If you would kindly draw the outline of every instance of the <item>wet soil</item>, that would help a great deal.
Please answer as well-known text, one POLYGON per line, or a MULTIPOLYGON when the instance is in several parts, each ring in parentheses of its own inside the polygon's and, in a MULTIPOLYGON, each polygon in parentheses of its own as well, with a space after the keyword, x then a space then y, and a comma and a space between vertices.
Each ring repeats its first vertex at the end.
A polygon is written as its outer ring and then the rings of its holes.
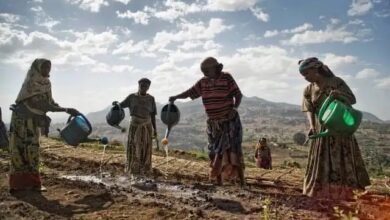
POLYGON ((225 182, 223 186, 217 186, 207 180, 208 163, 181 152, 177 152, 166 158, 161 153, 153 155, 153 172, 145 177, 137 177, 126 175, 124 171, 125 155, 121 150, 107 148, 103 157, 102 148, 96 147, 92 148, 88 147, 73 148, 53 139, 43 139, 41 147, 42 173, 43 182, 48 191, 42 193, 27 191, 9 193, 7 178, 9 169, 7 152, 1 151, 0 156, 0 219, 138 219, 260 219, 267 216, 271 219, 336 219, 334 207, 338 207, 346 214, 350 212, 362 219, 390 219, 390 197, 386 190, 386 184, 390 184, 389 179, 373 180, 373 186, 356 200, 348 201, 331 201, 303 196, 301 192, 304 170, 295 168, 289 169, 283 169, 277 168, 271 171, 253 168, 246 169, 247 189, 241 189, 237 183, 225 182), (102 174, 99 170, 103 160, 102 174))

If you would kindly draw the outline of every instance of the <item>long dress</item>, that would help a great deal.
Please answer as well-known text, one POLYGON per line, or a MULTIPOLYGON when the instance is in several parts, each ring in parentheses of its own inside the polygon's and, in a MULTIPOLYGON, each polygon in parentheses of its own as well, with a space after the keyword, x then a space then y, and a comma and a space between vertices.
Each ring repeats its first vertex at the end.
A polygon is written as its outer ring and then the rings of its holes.
MULTIPOLYGON (((39 154, 39 150, 40 144, 39 140, 41 134, 42 122, 33 117, 29 117, 13 112, 11 117, 10 130, 10 142, 9 144, 11 161, 10 162, 10 169, 9 184, 11 190, 38 189, 41 187, 41 182, 39 170, 40 163, 39 154)), ((39 94, 41 95, 36 95, 24 101, 24 103, 28 103, 37 109, 41 106, 47 106, 55 104, 50 94, 39 94)))
MULTIPOLYGON (((364 189, 364 187, 370 185, 370 181, 358 144, 354 135, 344 136, 336 135, 313 139, 311 144, 303 187, 303 194, 310 196, 316 196, 334 199, 338 199, 351 198, 353 189, 364 189)), ((337 77, 328 77, 321 90, 316 83, 312 83, 305 88, 303 98, 302 111, 315 113, 315 125, 318 132, 326 130, 319 122, 317 114, 321 105, 329 94, 331 90, 337 90, 342 93, 347 104, 353 104, 356 102, 354 94, 343 80, 337 77)))
POLYGON ((126 149, 126 156, 127 160, 126 165, 126 171, 131 174, 140 175, 146 174, 150 172, 152 168, 152 144, 153 130, 151 118, 151 115, 156 115, 156 104, 153 96, 148 94, 144 96, 140 95, 137 93, 132 93, 121 103, 121 107, 128 107, 130 110, 131 119, 128 134, 128 139, 126 149))

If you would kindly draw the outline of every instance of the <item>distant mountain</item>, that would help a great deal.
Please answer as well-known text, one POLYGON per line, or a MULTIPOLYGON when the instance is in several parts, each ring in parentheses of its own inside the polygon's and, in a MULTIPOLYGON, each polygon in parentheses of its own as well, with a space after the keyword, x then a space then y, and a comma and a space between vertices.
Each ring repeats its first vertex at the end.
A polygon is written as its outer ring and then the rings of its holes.
POLYGON ((366 121, 378 123, 386 123, 386 121, 384 121, 378 118, 378 117, 371 113, 365 112, 363 112, 363 121, 366 121))

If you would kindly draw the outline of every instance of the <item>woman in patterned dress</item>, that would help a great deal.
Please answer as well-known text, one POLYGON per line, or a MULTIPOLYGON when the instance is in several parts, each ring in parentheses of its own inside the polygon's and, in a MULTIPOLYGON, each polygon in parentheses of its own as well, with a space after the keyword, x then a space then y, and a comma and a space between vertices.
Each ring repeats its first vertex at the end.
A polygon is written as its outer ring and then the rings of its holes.
MULTIPOLYGON (((330 198, 331 199, 347 199, 352 197, 354 189, 363 189, 370 184, 369 178, 358 144, 354 135, 330 135, 312 140, 311 143, 306 172, 304 179, 303 194, 310 196, 330 198)), ((317 115, 322 104, 326 98, 330 95, 346 104, 351 105, 356 103, 355 97, 348 85, 340 78, 334 75, 330 69, 315 57, 299 61, 300 66, 299 70, 302 76, 310 83, 304 90, 303 98, 302 111, 306 112, 310 126, 309 135, 324 131, 326 129, 319 122, 317 115)))
POLYGON ((10 168, 9 183, 11 192, 19 190, 35 190, 40 191, 47 190, 41 184, 39 169, 39 150, 40 144, 39 140, 42 129, 47 135, 50 119, 46 115, 47 111, 56 112, 66 112, 71 115, 75 116, 79 114, 78 110, 71 108, 64 108, 55 103, 52 97, 50 77, 51 63, 48 59, 35 59, 28 72, 18 96, 16 100, 16 104, 11 107, 13 111, 11 118, 10 129, 10 141, 9 145, 10 151, 10 168))

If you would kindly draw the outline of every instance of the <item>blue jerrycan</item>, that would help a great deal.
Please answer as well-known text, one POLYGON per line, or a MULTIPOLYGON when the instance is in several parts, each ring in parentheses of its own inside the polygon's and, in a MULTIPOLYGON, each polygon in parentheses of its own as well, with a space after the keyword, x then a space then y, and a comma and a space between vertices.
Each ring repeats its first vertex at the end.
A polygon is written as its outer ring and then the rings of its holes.
POLYGON ((70 145, 74 146, 78 146, 78 144, 84 140, 90 135, 92 131, 92 127, 90 123, 87 118, 83 115, 78 115, 74 117, 72 116, 71 115, 68 119, 67 123, 64 128, 60 131, 60 135, 65 142, 70 145))

